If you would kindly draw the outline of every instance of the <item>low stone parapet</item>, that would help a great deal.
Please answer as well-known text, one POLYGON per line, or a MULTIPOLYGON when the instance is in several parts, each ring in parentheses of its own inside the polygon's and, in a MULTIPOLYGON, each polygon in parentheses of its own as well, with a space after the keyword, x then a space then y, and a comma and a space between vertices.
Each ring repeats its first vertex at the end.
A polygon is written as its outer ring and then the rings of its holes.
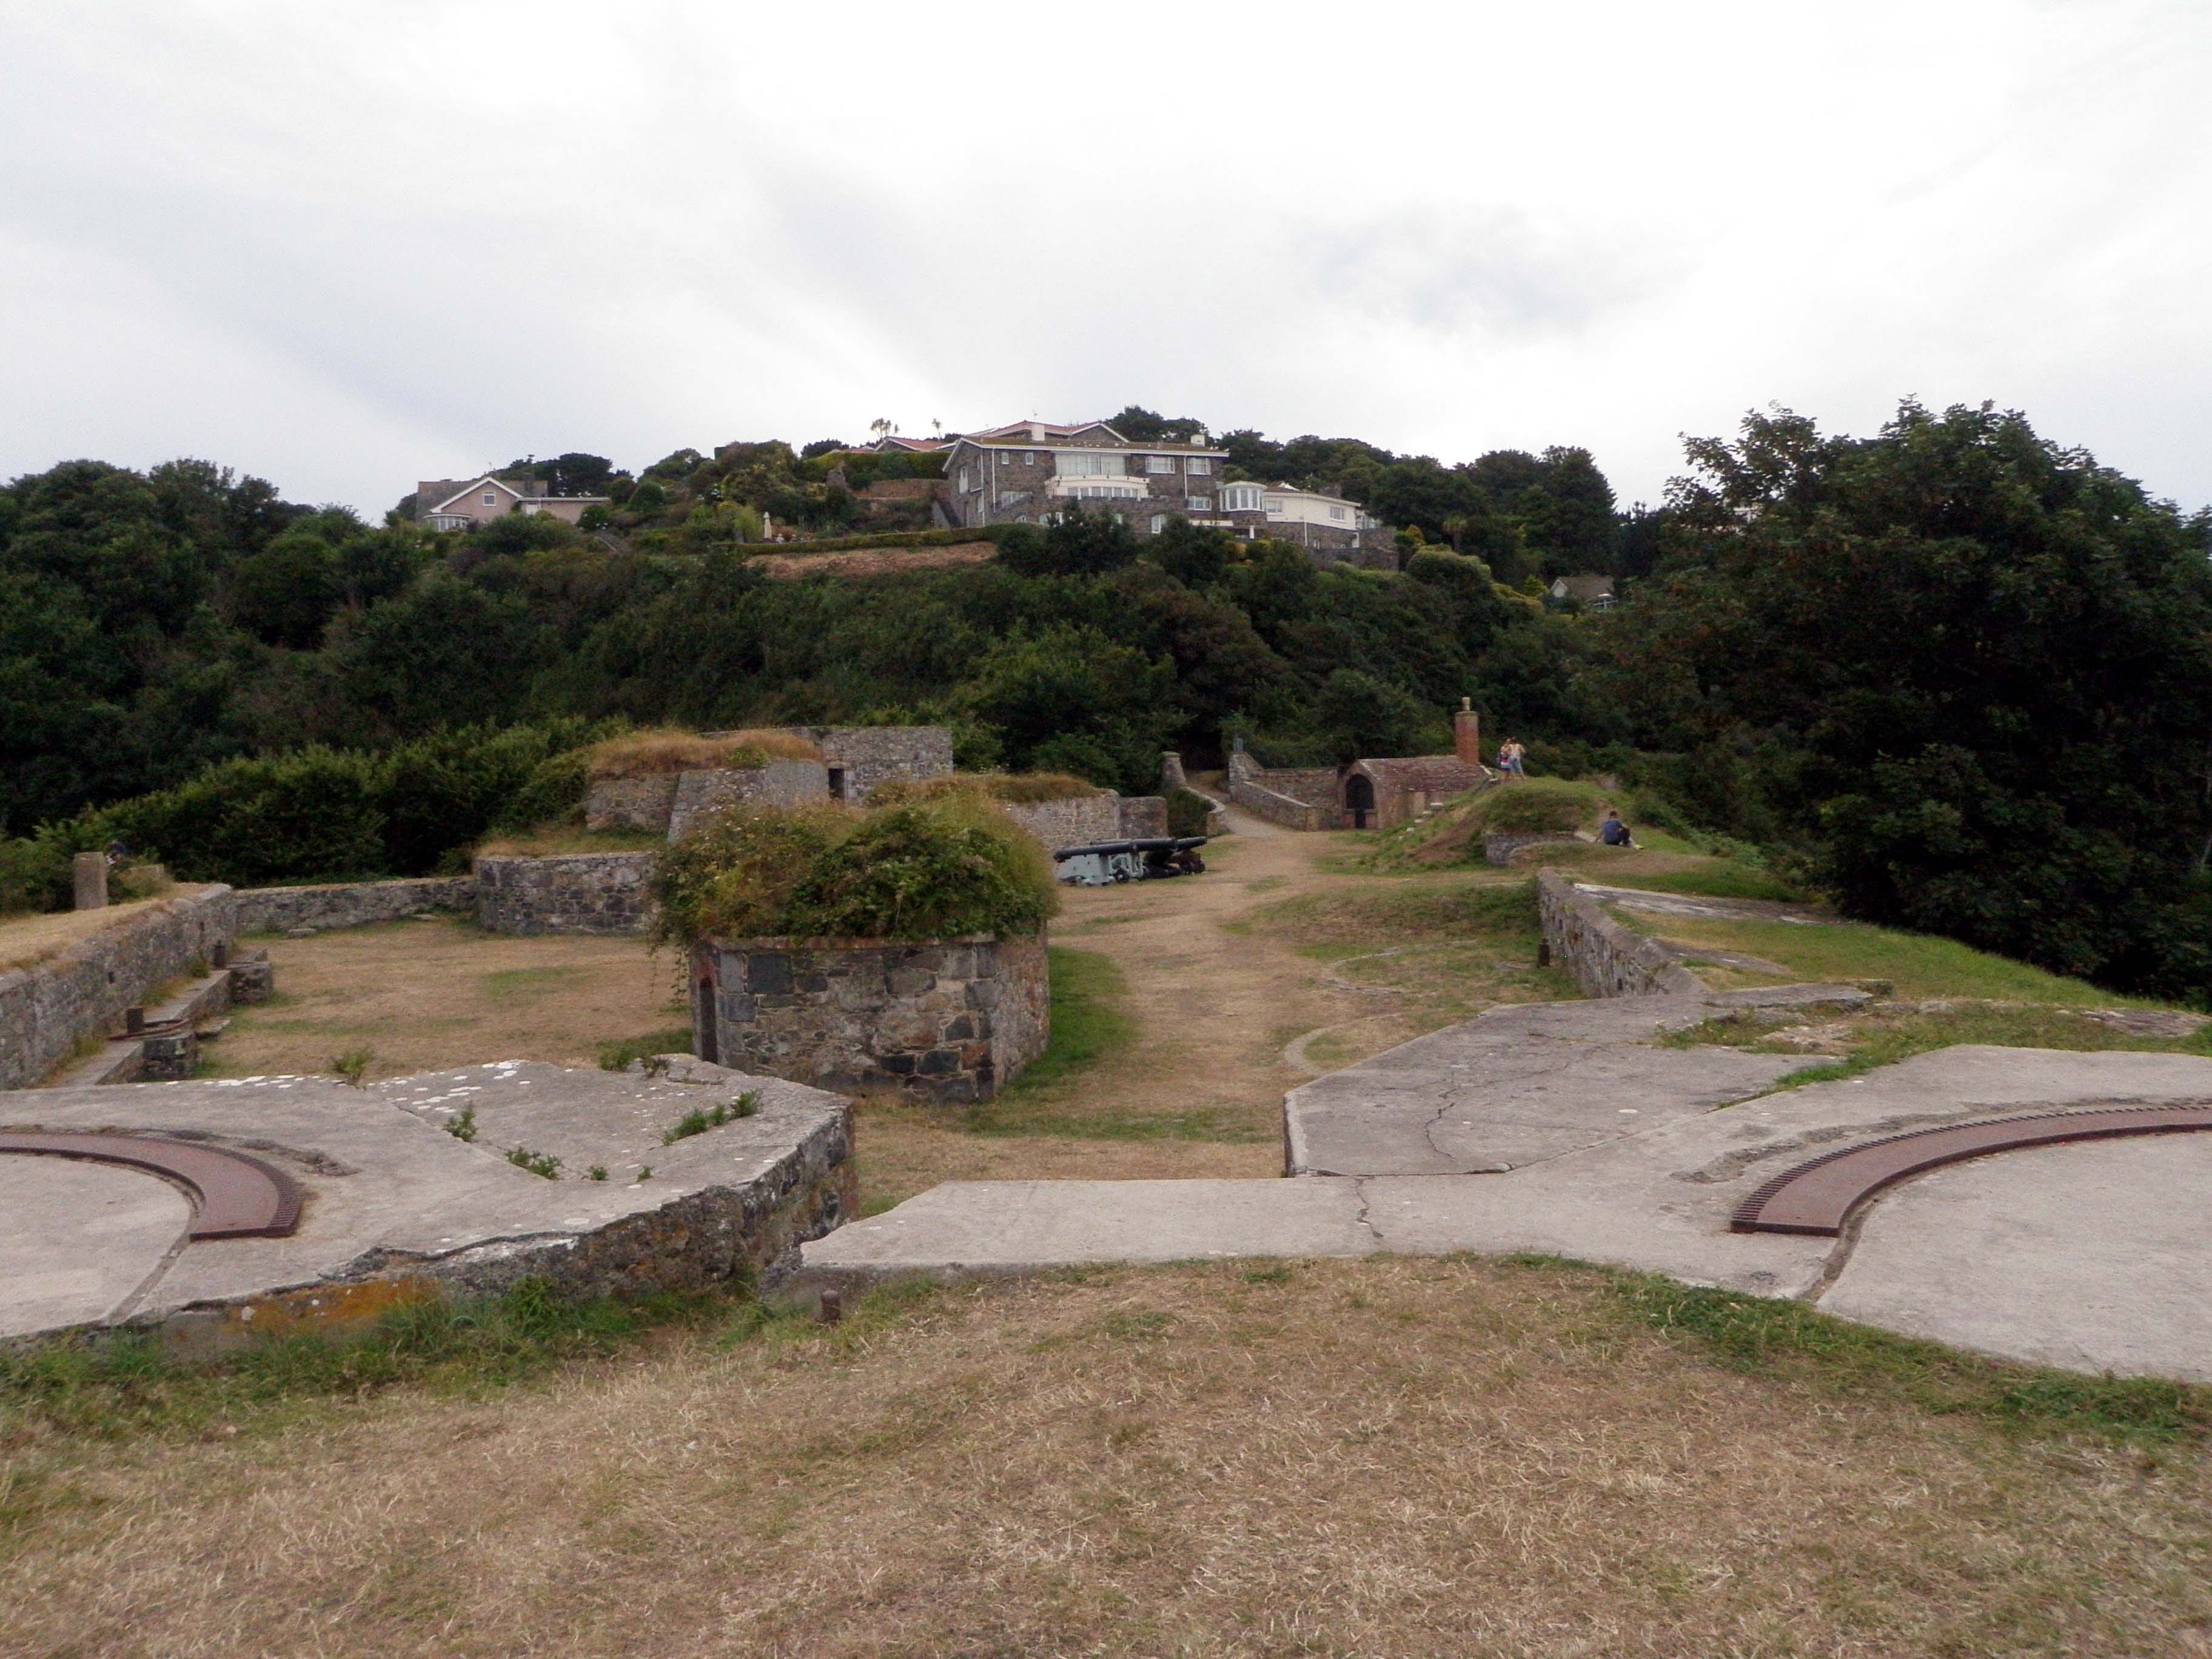
POLYGON ((1121 839, 1162 838, 1170 834, 1167 801, 1164 796, 1150 797, 1121 797, 1118 802, 1118 837, 1121 839))
POLYGON ((237 894, 237 932, 242 935, 283 932, 302 927, 339 928, 388 921, 433 909, 465 913, 475 909, 477 886, 474 876, 246 889, 237 894))
POLYGON ((623 934, 643 933, 651 925, 652 906, 647 884, 655 854, 643 852, 546 856, 484 856, 475 861, 477 921, 489 933, 526 936, 555 933, 623 934))
POLYGON ((773 938, 705 941, 694 951, 691 979, 696 1053, 711 1061, 833 1089, 896 1091, 955 1103, 985 1099, 1012 1080, 1043 1049, 1050 1029, 1046 953, 1042 938, 973 938, 918 942, 773 938))
POLYGON ((642 776, 594 780, 589 787, 585 809, 586 829, 592 832, 631 831, 665 835, 669 829, 678 782, 678 774, 663 773, 642 776))
POLYGON ((204 974, 238 937, 236 896, 227 885, 215 884, 163 903, 70 945, 51 960, 0 975, 0 1089, 28 1087, 46 1076, 88 1038, 103 1038, 121 1023, 125 1009, 143 1005, 155 989, 196 971, 204 974))
POLYGON ((1543 939, 1551 959, 1571 973, 1586 994, 1596 998, 1662 994, 1703 994, 1707 988, 1681 961, 1681 953, 1662 941, 1634 932, 1607 914, 1598 901, 1553 871, 1545 870, 1536 878, 1543 939))

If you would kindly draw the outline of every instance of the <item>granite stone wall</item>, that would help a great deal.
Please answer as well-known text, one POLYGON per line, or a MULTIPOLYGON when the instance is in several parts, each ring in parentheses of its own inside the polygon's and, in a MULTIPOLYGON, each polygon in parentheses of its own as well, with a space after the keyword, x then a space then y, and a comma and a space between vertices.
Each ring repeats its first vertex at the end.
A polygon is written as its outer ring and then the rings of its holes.
POLYGON ((1164 796, 1150 797, 1122 797, 1118 799, 1118 839, 1160 838, 1170 835, 1167 801, 1164 796))
POLYGON ((586 828, 592 832, 625 831, 665 834, 668 829, 678 789, 678 774, 663 773, 640 777, 594 780, 586 802, 586 828))
POLYGON ((145 1004, 154 990, 196 969, 204 973, 218 951, 234 946, 238 933, 236 896, 230 887, 216 884, 170 901, 69 945, 55 958, 0 975, 0 1090, 34 1085, 70 1055, 83 1037, 104 1037, 122 1022, 125 1009, 145 1004))
POLYGON ((790 728, 820 748, 825 763, 842 775, 842 799, 862 802, 878 784, 894 780, 922 781, 951 776, 953 770, 952 739, 949 729, 929 726, 810 726, 790 728))
POLYGON ((981 1101, 1012 1080, 1044 1048, 1049 1027, 1046 951, 1042 937, 1000 939, 977 936, 935 943, 774 939, 706 941, 694 951, 691 978, 696 1053, 716 1063, 831 1089, 894 1091, 952 1103, 981 1101))
POLYGON ((1020 827, 1053 851, 1121 838, 1119 797, 1108 791, 1093 795, 1030 803, 1001 803, 1001 810, 1020 827))
POLYGON ((671 842, 681 839, 702 817, 735 805, 751 804, 788 808, 830 799, 828 768, 823 762, 806 760, 774 760, 758 769, 720 769, 683 772, 678 777, 665 829, 671 842))
POLYGON ((1545 870, 1536 878, 1544 942, 1553 961, 1570 972, 1587 995, 1598 998, 1678 994, 1703 994, 1706 988, 1681 962, 1678 953, 1661 941, 1634 932, 1608 915, 1596 900, 1554 871, 1545 870))
POLYGON ((642 852, 535 857, 490 856, 479 858, 474 866, 478 921, 488 933, 512 935, 560 933, 623 934, 641 933, 650 925, 652 906, 647 885, 655 854, 642 852))
POLYGON ((388 921, 429 909, 465 913, 476 908, 477 883, 473 876, 293 886, 240 890, 236 896, 237 932, 240 935, 287 931, 301 927, 340 928, 388 921))
POLYGON ((1231 755, 1224 779, 1224 792, 1232 802, 1261 817, 1297 830, 1320 830, 1337 828, 1343 819, 1336 800, 1337 775, 1332 769, 1262 769, 1239 748, 1231 755))

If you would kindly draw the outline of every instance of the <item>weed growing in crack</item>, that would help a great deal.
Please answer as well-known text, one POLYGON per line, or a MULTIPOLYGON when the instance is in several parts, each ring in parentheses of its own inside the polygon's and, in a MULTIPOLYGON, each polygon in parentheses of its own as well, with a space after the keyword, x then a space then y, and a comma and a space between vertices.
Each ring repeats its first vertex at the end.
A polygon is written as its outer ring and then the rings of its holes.
POLYGON ((547 1180, 558 1180, 562 1160, 555 1156, 532 1152, 524 1147, 517 1146, 507 1153, 507 1162, 547 1180))
POLYGON ((447 1121, 445 1127, 447 1133, 465 1143, 472 1143, 477 1139, 478 1133, 474 1108, 471 1107, 465 1109, 457 1116, 447 1121))
POLYGON ((374 1050, 365 1047, 348 1050, 333 1057, 330 1062, 330 1069, 352 1086, 358 1088, 364 1086, 366 1072, 374 1060, 374 1050))
POLYGON ((735 1120, 750 1117, 757 1113, 759 1106, 758 1091, 746 1091, 733 1102, 718 1103, 711 1109, 695 1109, 687 1114, 674 1126, 664 1133, 662 1145, 668 1146, 735 1120))

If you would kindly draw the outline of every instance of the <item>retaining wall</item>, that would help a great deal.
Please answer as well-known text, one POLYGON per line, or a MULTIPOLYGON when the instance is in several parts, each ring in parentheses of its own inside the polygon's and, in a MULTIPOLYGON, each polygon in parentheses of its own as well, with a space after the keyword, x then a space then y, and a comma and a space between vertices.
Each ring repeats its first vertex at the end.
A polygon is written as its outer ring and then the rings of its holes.
POLYGON ((236 894, 237 933, 243 935, 307 927, 347 927, 397 920, 429 908, 466 913, 477 908, 477 882, 473 876, 292 886, 242 890, 236 894))
POLYGON ((1543 937, 1552 960, 1571 973, 1586 994, 1595 998, 1680 994, 1704 994, 1707 988, 1681 962, 1676 951, 1661 941, 1634 932, 1611 917, 1596 901, 1553 871, 1545 870, 1536 878, 1543 937))
POLYGON ((1261 768, 1241 749, 1231 755, 1224 787, 1231 800, 1256 816, 1293 830, 1320 830, 1337 828, 1343 817, 1335 799, 1336 774, 1330 769, 1271 769, 1261 768))
POLYGON ((236 896, 229 887, 218 884, 165 903, 71 945, 52 960, 0 975, 0 1089, 27 1088, 45 1078, 88 1036, 105 1037, 130 1006, 144 1005, 154 990, 198 967, 204 973, 219 947, 232 947, 238 933, 236 896))
POLYGON ((1001 810, 1023 830, 1043 843, 1049 852, 1121 838, 1118 797, 1107 791, 1093 795, 1030 803, 1000 803, 1001 810))
POLYGON ((478 921, 488 933, 512 935, 562 933, 620 934, 642 933, 650 925, 651 906, 647 884, 655 854, 642 852, 535 857, 497 856, 478 858, 474 867, 478 921))
POLYGON ((1170 834, 1167 802, 1164 796, 1150 797, 1121 797, 1118 802, 1118 837, 1123 839, 1164 838, 1170 834))
POLYGON ((758 769, 720 769, 690 771, 678 775, 665 828, 671 842, 681 839, 702 817, 742 803, 787 807, 827 801, 830 798, 828 767, 822 761, 775 760, 758 769))
POLYGON ((1044 1048, 1049 1026, 1046 951, 1042 937, 1000 939, 979 936, 954 940, 914 943, 780 939, 705 941, 694 951, 691 979, 696 1053, 718 1064, 838 1090, 891 1090, 954 1103, 985 1099, 1018 1074, 1044 1048))
POLYGON ((679 775, 663 773, 646 776, 597 780, 591 784, 585 807, 586 829, 593 832, 626 830, 659 834, 666 833, 674 805, 679 775))

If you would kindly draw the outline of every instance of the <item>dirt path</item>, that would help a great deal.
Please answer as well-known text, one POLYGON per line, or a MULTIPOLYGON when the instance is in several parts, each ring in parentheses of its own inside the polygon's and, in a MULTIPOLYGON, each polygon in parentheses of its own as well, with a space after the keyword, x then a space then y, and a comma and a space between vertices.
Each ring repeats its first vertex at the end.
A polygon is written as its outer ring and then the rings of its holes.
POLYGON ((1280 1109, 1283 1095, 1323 1065, 1338 1066, 1413 1035, 1421 1025, 1384 998, 1337 980, 1327 963, 1249 925, 1255 911, 1285 899, 1365 882, 1318 867, 1342 842, 1335 835, 1293 833, 1233 811, 1233 834, 1208 845, 1206 874, 1193 879, 1070 890, 1051 933, 1053 945, 1099 953, 1121 968, 1134 1037, 1064 1085, 1014 1094, 990 1131, 977 1133, 947 1110, 890 1103, 864 1106, 860 1143, 865 1202, 872 1208, 949 1179, 1048 1178, 1267 1177, 1281 1174, 1280 1109), (1325 1056, 1300 1064, 1308 1036, 1325 1038, 1325 1056))

